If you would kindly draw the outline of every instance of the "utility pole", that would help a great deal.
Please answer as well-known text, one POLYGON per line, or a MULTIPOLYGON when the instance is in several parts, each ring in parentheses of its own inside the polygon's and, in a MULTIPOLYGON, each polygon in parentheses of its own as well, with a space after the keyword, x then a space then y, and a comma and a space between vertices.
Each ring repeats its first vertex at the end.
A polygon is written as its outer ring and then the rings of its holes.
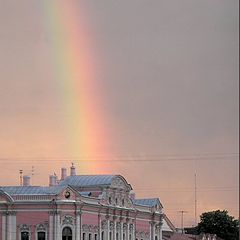
POLYGON ((194 190, 195 204, 195 212, 194 210, 195 218, 195 226, 197 226, 197 176, 195 172, 194 179, 194 190))
POLYGON ((182 210, 178 212, 182 213, 181 214, 181 223, 182 235, 184 232, 184 226, 183 219, 184 213, 187 213, 187 211, 182 210))

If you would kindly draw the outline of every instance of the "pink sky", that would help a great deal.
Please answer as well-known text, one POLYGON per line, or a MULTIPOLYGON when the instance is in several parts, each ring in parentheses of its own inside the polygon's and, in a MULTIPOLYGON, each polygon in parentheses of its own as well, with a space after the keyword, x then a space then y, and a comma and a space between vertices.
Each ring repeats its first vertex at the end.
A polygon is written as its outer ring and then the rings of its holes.
MULTIPOLYGON (((239 196, 238 131, 238 1, 212 0, 193 1, 189 0, 161 1, 144 1, 140 0, 124 1, 86 1, 83 5, 78 1, 68 1, 84 9, 88 37, 91 41, 91 50, 94 54, 94 73, 96 84, 102 87, 97 91, 102 100, 101 104, 95 103, 98 112, 104 115, 104 127, 108 129, 110 141, 101 145, 104 155, 94 157, 97 166, 85 172, 86 157, 79 151, 72 153, 69 146, 69 141, 74 133, 69 134, 67 123, 74 122, 74 114, 67 113, 63 105, 69 104, 61 94, 61 84, 56 76, 52 63, 52 45, 50 36, 46 29, 47 22, 43 7, 38 1, 22 0, 24 1, 1 1, 0 14, 0 112, 0 160, 1 170, 0 185, 19 185, 19 169, 23 169, 25 174, 30 174, 33 165, 36 172, 32 180, 34 185, 48 184, 48 174, 59 173, 62 166, 67 167, 74 161, 79 174, 104 173, 122 174, 132 185, 138 197, 159 197, 167 214, 176 226, 180 226, 180 210, 186 210, 185 223, 190 227, 194 222, 194 173, 197 172, 198 204, 198 213, 219 209, 227 209, 233 216, 238 217, 239 196)), ((96 131, 92 137, 101 138, 96 131)), ((55 32, 55 37, 60 39, 60 33, 55 32)))

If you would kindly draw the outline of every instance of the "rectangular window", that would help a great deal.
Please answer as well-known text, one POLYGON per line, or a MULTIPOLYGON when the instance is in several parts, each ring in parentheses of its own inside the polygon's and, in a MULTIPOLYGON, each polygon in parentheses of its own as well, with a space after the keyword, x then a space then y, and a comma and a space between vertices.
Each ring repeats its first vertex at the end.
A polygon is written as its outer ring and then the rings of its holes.
POLYGON ((45 240, 45 232, 38 232, 37 235, 37 240, 45 240))
POLYGON ((21 240, 29 240, 29 233, 27 232, 21 232, 21 240))

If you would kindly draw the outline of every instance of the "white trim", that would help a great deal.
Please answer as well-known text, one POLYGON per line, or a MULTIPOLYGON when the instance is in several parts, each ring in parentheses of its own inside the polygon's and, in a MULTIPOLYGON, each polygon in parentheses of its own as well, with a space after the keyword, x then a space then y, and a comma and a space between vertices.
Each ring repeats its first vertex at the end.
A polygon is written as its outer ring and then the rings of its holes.
POLYGON ((2 230, 2 240, 5 240, 6 238, 6 215, 2 215, 2 228, 1 226, 2 230))

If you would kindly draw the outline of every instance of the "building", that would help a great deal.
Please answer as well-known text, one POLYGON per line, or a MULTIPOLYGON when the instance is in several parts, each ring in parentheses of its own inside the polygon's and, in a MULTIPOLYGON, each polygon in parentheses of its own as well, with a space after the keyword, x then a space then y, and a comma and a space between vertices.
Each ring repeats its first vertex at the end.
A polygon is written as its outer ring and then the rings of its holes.
POLYGON ((117 175, 76 175, 76 171, 73 165, 70 170, 71 174, 67 177, 67 170, 62 167, 61 178, 59 181, 55 175, 50 176, 49 186, 31 186, 29 176, 23 176, 23 186, 8 186, 0 187, 0 239, 5 240, 162 240, 162 227, 164 220, 164 215, 162 211, 163 206, 158 198, 146 199, 135 199, 135 195, 131 186, 124 177, 117 175))

